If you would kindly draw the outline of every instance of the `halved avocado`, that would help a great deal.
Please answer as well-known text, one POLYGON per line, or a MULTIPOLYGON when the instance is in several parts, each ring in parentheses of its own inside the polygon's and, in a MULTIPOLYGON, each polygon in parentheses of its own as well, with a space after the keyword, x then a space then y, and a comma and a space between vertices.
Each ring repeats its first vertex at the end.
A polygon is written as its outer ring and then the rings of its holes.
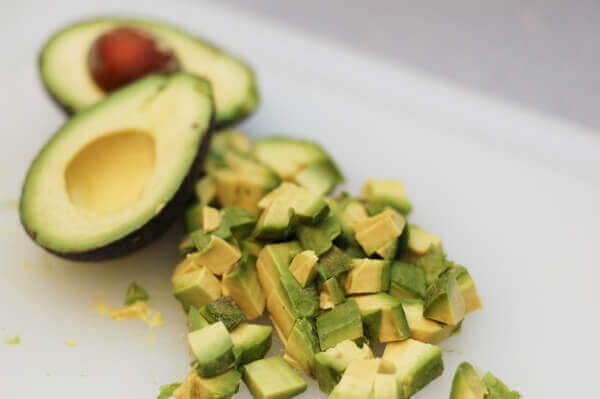
POLYGON ((144 246, 159 236, 175 219, 192 193, 199 168, 213 130, 214 106, 210 84, 205 80, 191 75, 177 73, 170 76, 152 75, 119 90, 96 105, 78 114, 61 127, 47 143, 32 163, 25 180, 20 202, 20 215, 22 223, 28 233, 38 244, 54 254, 75 260, 96 261, 123 256, 144 246))
POLYGON ((118 28, 130 28, 155 40, 160 48, 164 48, 173 54, 181 71, 206 78, 213 85, 216 108, 216 125, 221 126, 233 123, 251 114, 258 105, 259 97, 254 75, 251 69, 241 61, 184 31, 160 23, 135 19, 117 18, 100 18, 82 22, 65 28, 52 36, 45 45, 39 56, 39 65, 42 81, 53 98, 69 112, 79 112, 102 100, 107 95, 96 83, 91 74, 89 64, 90 50, 99 37, 118 28))

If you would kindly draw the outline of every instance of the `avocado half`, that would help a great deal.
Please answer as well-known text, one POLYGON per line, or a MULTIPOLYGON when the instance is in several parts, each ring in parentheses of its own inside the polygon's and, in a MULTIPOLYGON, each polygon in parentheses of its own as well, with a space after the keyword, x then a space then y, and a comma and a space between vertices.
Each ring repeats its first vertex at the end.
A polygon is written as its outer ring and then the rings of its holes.
POLYGON ((57 255, 74 260, 97 261, 123 256, 144 246, 159 236, 182 210, 191 193, 214 128, 214 105, 210 83, 201 78, 183 73, 176 73, 169 76, 151 75, 129 85, 73 117, 54 134, 31 164, 24 183, 20 203, 20 218, 27 232, 40 246, 57 255))
POLYGON ((220 127, 239 121, 252 113, 259 103, 259 95, 253 71, 243 62, 184 31, 159 23, 134 19, 116 18, 101 18, 82 22, 69 26, 53 35, 44 46, 39 57, 39 67, 42 80, 50 95, 69 113, 77 113, 100 101, 107 95, 95 82, 91 75, 88 63, 88 56, 93 44, 100 36, 117 28, 124 27, 135 29, 154 38, 160 45, 173 53, 182 72, 203 77, 210 81, 213 88, 216 109, 215 124, 220 127))

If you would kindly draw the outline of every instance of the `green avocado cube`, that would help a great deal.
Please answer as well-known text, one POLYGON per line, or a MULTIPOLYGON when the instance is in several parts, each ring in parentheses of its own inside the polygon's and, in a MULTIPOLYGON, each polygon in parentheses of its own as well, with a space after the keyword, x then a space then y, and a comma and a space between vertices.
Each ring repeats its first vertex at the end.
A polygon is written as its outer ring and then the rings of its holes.
POLYGON ((406 195, 403 184, 400 180, 388 179, 369 179, 362 188, 361 193, 361 197, 372 207, 376 209, 380 209, 384 207, 389 206, 395 209, 399 212, 406 215, 410 213, 412 206, 406 195))
POLYGON ((450 399, 485 399, 487 394, 487 389, 480 376, 478 371, 468 362, 462 362, 457 368, 453 379, 450 396, 450 399))
POLYGON ((221 322, 217 322, 199 330, 188 333, 188 340, 191 351, 195 357, 194 366, 197 370, 200 376, 206 378, 214 377, 222 374, 233 366, 235 361, 233 350, 233 343, 225 325, 221 322))
POLYGON ((431 319, 450 325, 456 325, 464 318, 466 306, 461 290, 456 280, 456 271, 450 270, 444 274, 429 287, 425 298, 424 307, 424 316, 431 319))
POLYGON ((293 183, 284 182, 261 199, 258 204, 258 208, 266 210, 274 206, 286 208, 289 214, 293 215, 294 223, 315 224, 324 219, 329 212, 329 206, 322 196, 312 193, 308 190, 293 183))
POLYGON ((136 302, 141 301, 148 301, 150 297, 147 291, 143 287, 139 286, 136 282, 133 282, 129 285, 124 303, 126 305, 130 305, 136 302))
POLYGON ((448 261, 445 253, 432 247, 431 247, 429 251, 418 259, 415 265, 424 271, 427 285, 431 285, 445 272, 455 265, 452 262, 448 261))
POLYGON ((317 337, 315 331, 314 323, 307 319, 301 318, 296 321, 285 345, 285 352, 284 359, 299 371, 312 378, 314 370, 314 356, 320 351, 317 337))
POLYGON ((306 390, 307 386, 307 382, 281 357, 277 356, 254 361, 242 367, 243 379, 254 399, 288 399, 298 395, 306 390))
POLYGON ((293 211, 288 204, 279 199, 275 199, 268 208, 264 209, 257 222, 253 237, 258 240, 266 241, 279 240, 283 240, 291 236, 294 228, 292 222, 293 211))
POLYGON ((386 374, 376 374, 373 387, 373 399, 403 399, 405 398, 403 390, 400 388, 394 375, 386 374))
POLYGON ((332 246, 332 248, 321 256, 317 268, 317 272, 322 281, 325 281, 330 278, 339 276, 352 268, 352 260, 346 253, 336 246, 332 246))
POLYGON ((369 340, 372 342, 390 342, 404 340, 411 336, 410 329, 401 302, 397 299, 386 293, 380 293, 369 295, 363 295, 352 298, 357 304, 362 317, 363 323, 366 328, 369 340))
POLYGON ((302 287, 306 287, 308 284, 312 283, 317 273, 317 267, 318 257, 314 251, 310 250, 306 250, 295 256, 289 266, 289 270, 293 275, 302 287))
POLYGON ((285 270, 280 277, 280 284, 294 311, 299 317, 311 318, 315 317, 319 309, 319 299, 317 295, 312 295, 304 289, 291 273, 289 270, 285 270))
POLYGON ((340 226, 336 220, 332 218, 327 218, 313 226, 309 225, 299 225, 296 230, 296 234, 300 243, 305 250, 312 250, 319 256, 331 249, 334 240, 341 232, 340 226))
POLYGON ((441 238, 417 226, 413 225, 409 225, 409 237, 407 246, 409 251, 412 255, 418 256, 423 255, 431 248, 433 248, 438 251, 442 251, 442 242, 441 238))
POLYGON ((207 175, 197 181, 194 188, 195 193, 197 201, 203 206, 212 204, 216 199, 216 186, 214 181, 212 177, 207 175))
POLYGON ((426 283, 425 272, 420 268, 414 265, 398 261, 396 261, 391 263, 391 285, 389 293, 398 299, 422 299, 426 294, 426 283))
POLYGON ((192 238, 188 235, 186 235, 181 241, 179 245, 178 246, 178 252, 180 256, 185 256, 190 253, 196 251, 196 247, 192 238))
POLYGON ((190 306, 200 307, 220 297, 222 292, 220 282, 208 268, 204 267, 200 267, 192 271, 185 273, 178 274, 173 276, 173 295, 181 304, 187 312, 190 306))
POLYGON ((394 364, 384 359, 368 359, 366 360, 355 360, 350 362, 340 381, 334 388, 329 397, 331 399, 361 399, 366 398, 370 399, 374 397, 374 386, 377 375, 390 375, 393 379, 393 374, 395 370, 394 364))
POLYGON ((239 365, 243 365, 262 358, 267 354, 271 346, 272 340, 272 326, 242 323, 229 333, 233 343, 233 351, 239 365))
POLYGON ((266 245, 260 252, 256 264, 259 280, 267 298, 268 298, 274 289, 280 285, 279 281, 283 273, 288 270, 290 263, 294 257, 302 251, 300 244, 296 241, 284 242, 286 243, 270 244, 266 245))
POLYGON ((200 313, 196 307, 190 306, 188 314, 188 327, 189 331, 195 331, 204 328, 210 324, 200 313))
POLYGON ((336 277, 331 277, 324 282, 321 286, 320 299, 320 308, 324 310, 332 309, 337 305, 345 301, 346 297, 345 292, 341 285, 339 281, 336 277))
POLYGON ((390 287, 390 262, 382 260, 365 258, 365 259, 353 259, 352 268, 347 275, 345 282, 345 290, 348 295, 356 294, 364 294, 388 291, 390 287))
POLYGON ((368 219, 369 215, 367 213, 363 204, 358 200, 350 198, 343 198, 341 203, 336 203, 335 209, 332 208, 331 217, 337 221, 341 229, 341 232, 336 241, 342 248, 347 248, 351 246, 359 247, 355 237, 355 232, 352 225, 356 222, 368 219))
POLYGON ((224 274, 222 280, 222 287, 223 295, 231 297, 242 311, 247 320, 252 320, 258 318, 263 314, 266 303, 266 299, 265 294, 260 284, 256 264, 256 259, 253 255, 243 254, 242 259, 229 271, 224 274))
POLYGON ((294 181, 301 186, 306 188, 311 192, 318 195, 325 195, 332 191, 335 187, 342 179, 336 167, 331 162, 327 162, 323 163, 316 163, 308 165, 297 173, 294 177, 294 181))
POLYGON ((510 390, 506 385, 491 373, 487 372, 483 377, 482 380, 486 387, 488 392, 486 399, 520 399, 521 395, 519 392, 510 390))
POLYGON ((474 311, 482 308, 481 300, 480 299, 474 282, 466 268, 463 266, 458 265, 455 267, 456 275, 456 279, 461 291, 463 297, 465 302, 465 314, 468 314, 474 311))
POLYGON ((458 331, 460 324, 457 326, 442 324, 430 319, 424 317, 424 305, 422 300, 412 299, 403 299, 401 301, 411 333, 411 338, 415 339, 422 342, 433 344, 438 344, 458 331))
POLYGON ((197 203, 190 206, 185 210, 184 215, 185 229, 187 233, 193 232, 202 228, 202 214, 203 204, 197 203))
POLYGON ((236 370, 231 370, 221 375, 210 378, 202 378, 195 369, 192 369, 182 384, 173 392, 173 396, 179 399, 228 399, 238 392, 241 379, 241 374, 236 370))
POLYGON ((317 331, 320 343, 321 350, 326 350, 337 345, 340 341, 358 339, 363 337, 363 327, 361 315, 358 305, 354 300, 350 299, 345 302, 337 306, 331 310, 318 316, 316 320, 317 331))
POLYGON ((239 325, 245 318, 243 313, 232 298, 226 296, 222 296, 216 300, 205 305, 199 309, 199 313, 210 323, 223 322, 227 329, 230 331, 239 325))
POLYGON ((330 348, 324 352, 320 352, 315 355, 315 364, 314 373, 320 388, 324 393, 329 394, 339 382, 349 363, 354 360, 373 359, 373 354, 369 346, 365 344, 360 347, 352 340, 346 340, 339 343, 334 347, 330 348))

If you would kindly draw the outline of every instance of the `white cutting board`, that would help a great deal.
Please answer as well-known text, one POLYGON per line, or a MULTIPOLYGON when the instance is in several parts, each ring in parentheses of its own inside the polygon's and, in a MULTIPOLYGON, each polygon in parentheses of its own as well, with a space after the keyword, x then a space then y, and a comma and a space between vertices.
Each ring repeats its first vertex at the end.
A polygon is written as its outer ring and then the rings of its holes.
MULTIPOLYGON (((446 373, 414 398, 447 398, 456 364, 468 359, 484 370, 490 370, 530 398, 596 398, 597 372, 600 293, 596 292, 600 275, 600 135, 465 90, 396 65, 364 55, 235 10, 198 2, 150 2, 105 0, 94 5, 75 0, 46 2, 19 1, 2 9, 0 20, 1 77, 0 214, 0 339, 19 334, 22 343, 12 346, 0 343, 0 383, 3 397, 120 398, 155 398, 159 385, 184 379, 189 361, 185 342, 179 338, 185 332, 184 317, 170 294, 169 275, 176 261, 176 248, 182 229, 175 228, 155 244, 133 256, 105 264, 81 264, 64 261, 39 250, 22 231, 12 200, 16 200, 29 162, 65 118, 46 96, 37 77, 36 54, 49 33, 69 22, 96 15, 134 13, 173 22, 249 60, 257 72, 263 99, 259 112, 242 126, 255 137, 275 133, 292 134, 318 140, 330 151, 347 177, 347 188, 355 193, 367 176, 401 177, 416 208, 411 220, 441 235, 449 257, 471 268, 485 308, 467 317, 461 334, 444 342, 446 373), (166 325, 152 330, 139 321, 114 322, 92 309, 95 302, 119 306, 132 279, 140 282, 152 293, 151 305, 162 312, 166 325), (64 345, 65 340, 78 340, 76 347, 64 345)), ((323 398, 313 382, 303 398, 323 398)), ((282 353, 277 339, 271 354, 282 353)), ((244 385, 238 398, 250 398, 244 385)))

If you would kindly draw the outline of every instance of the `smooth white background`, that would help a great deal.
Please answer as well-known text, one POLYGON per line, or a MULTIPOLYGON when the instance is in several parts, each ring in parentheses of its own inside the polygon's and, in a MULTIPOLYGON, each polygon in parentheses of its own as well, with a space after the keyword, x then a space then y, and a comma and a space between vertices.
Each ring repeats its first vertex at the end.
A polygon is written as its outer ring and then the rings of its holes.
MULTIPOLYGON (((50 33, 67 22, 100 14, 126 13, 151 16, 175 23, 249 60, 258 73, 263 101, 260 111, 241 127, 255 137, 274 133, 291 134, 318 140, 332 153, 347 177, 347 189, 356 193, 367 176, 402 177, 416 208, 411 220, 441 235, 451 258, 469 267, 482 297, 485 309, 468 317, 461 334, 443 343, 447 372, 415 398, 447 398, 455 365, 468 359, 485 370, 492 370, 506 382, 532 398, 595 397, 598 320, 598 286, 600 259, 596 245, 600 236, 600 139, 592 132, 460 89, 403 67, 365 57, 342 47, 289 31, 286 27, 206 3, 153 4, 139 1, 124 3, 110 0, 100 6, 67 0, 45 5, 26 1, 3 9, 2 62, 1 130, 0 221, 0 337, 20 334, 21 345, 0 345, 0 379, 5 397, 155 398, 159 385, 184 379, 189 361, 185 342, 179 338, 185 331, 184 318, 170 292, 169 275, 177 259, 175 247, 182 231, 177 226, 151 247, 135 255, 107 264, 81 264, 63 261, 41 251, 24 234, 9 200, 17 199, 28 164, 46 140, 66 119, 43 92, 37 76, 36 53, 50 33), (152 330, 138 321, 113 322, 93 309, 94 302, 118 306, 131 280, 142 282, 152 294, 151 304, 163 313, 166 325, 152 330), (65 346, 64 340, 78 340, 77 347, 65 346)), ((322 397, 313 383, 304 398, 322 397)), ((281 345, 275 344, 271 354, 281 353, 281 345)), ((250 397, 242 385, 240 398, 250 397)))

